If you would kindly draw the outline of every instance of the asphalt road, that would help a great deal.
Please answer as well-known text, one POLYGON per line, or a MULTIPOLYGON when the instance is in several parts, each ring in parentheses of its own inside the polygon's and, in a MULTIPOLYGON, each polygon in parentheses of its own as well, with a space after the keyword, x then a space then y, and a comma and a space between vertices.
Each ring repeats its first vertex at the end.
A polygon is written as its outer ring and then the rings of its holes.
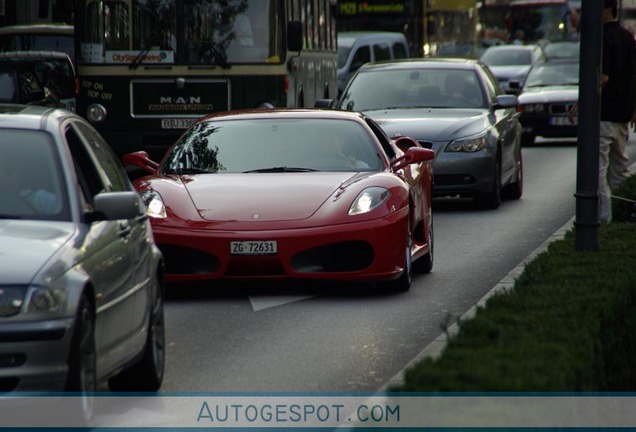
MULTIPOLYGON (((469 309, 520 262, 574 216, 577 154, 572 141, 558 142, 545 141, 523 150, 525 176, 524 195, 520 201, 507 201, 496 211, 474 210, 467 200, 438 200, 434 204, 435 264, 431 275, 416 275, 411 291, 401 294, 389 294, 371 290, 363 286, 332 286, 301 284, 195 286, 179 287, 179 292, 166 303, 167 339, 167 369, 162 392, 374 392, 385 384, 451 323, 469 309)), ((633 161, 636 147, 632 142, 631 149, 633 161)))

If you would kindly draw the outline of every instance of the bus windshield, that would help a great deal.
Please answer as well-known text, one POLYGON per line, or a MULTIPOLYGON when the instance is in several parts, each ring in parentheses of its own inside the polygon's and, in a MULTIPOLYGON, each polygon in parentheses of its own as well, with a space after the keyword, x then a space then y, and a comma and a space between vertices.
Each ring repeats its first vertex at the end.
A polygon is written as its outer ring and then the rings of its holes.
POLYGON ((543 39, 551 41, 570 39, 578 39, 576 24, 577 20, 576 12, 572 9, 566 1, 543 5, 527 4, 520 5, 514 4, 510 9, 510 15, 508 20, 510 28, 510 34, 514 35, 517 30, 523 30, 526 42, 534 42, 543 39))
POLYGON ((84 24, 79 30, 80 50, 78 62, 86 64, 127 64, 134 67, 140 64, 212 65, 228 67, 233 64, 248 63, 281 63, 283 20, 279 18, 279 0, 81 0, 84 24))

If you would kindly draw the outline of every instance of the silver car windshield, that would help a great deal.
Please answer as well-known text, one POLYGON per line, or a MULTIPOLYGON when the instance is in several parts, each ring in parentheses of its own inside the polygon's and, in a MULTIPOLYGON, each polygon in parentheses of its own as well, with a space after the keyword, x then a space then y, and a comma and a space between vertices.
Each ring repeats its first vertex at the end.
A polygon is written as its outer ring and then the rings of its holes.
POLYGON ((61 173, 60 164, 52 138, 46 132, 11 129, 3 129, 0 134, 0 219, 23 219, 71 221, 67 195, 64 186, 65 182, 61 173))
POLYGON ((535 66, 530 72, 526 80, 524 88, 541 87, 551 86, 570 85, 574 86, 579 84, 579 63, 551 63, 547 63, 535 66))
POLYGON ((362 111, 389 109, 416 108, 484 108, 486 100, 477 74, 473 70, 435 69, 416 69, 382 70, 360 73, 353 78, 340 103, 340 109, 362 111))

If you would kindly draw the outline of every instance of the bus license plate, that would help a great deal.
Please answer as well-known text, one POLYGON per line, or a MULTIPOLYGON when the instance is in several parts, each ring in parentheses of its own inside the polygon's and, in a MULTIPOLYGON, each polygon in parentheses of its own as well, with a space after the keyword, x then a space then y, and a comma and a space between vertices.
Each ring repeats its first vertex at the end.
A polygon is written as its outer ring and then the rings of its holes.
POLYGON ((230 244, 230 251, 231 255, 275 255, 277 252, 277 241, 232 241, 230 244))
POLYGON ((187 129, 198 120, 196 119, 161 119, 161 129, 187 129))

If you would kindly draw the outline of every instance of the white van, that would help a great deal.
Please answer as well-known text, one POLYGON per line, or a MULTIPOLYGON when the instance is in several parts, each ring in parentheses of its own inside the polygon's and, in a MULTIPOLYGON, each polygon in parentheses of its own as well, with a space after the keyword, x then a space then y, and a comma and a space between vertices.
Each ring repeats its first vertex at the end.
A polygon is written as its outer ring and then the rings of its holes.
POLYGON ((360 31, 358 32, 338 32, 337 43, 338 43, 337 56, 337 64, 338 70, 337 75, 339 95, 343 91, 352 75, 365 63, 404 58, 409 58, 409 50, 406 38, 402 33, 394 32, 360 31))

